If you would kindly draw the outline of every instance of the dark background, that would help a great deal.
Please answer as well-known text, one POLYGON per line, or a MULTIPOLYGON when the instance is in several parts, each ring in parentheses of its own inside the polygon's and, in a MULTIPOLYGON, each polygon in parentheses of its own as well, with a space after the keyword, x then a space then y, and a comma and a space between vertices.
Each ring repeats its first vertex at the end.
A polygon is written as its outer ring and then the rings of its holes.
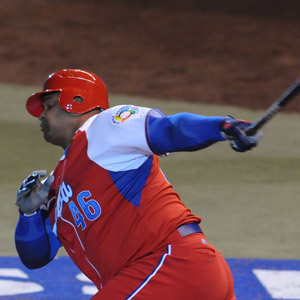
MULTIPOLYGON (((255 108, 265 108, 275 100, 299 76, 300 56, 300 0, 294 0, 197 0, 87 0, 83 1, 69 0, 1 0, 0 5, 0 81, 41 86, 48 74, 63 68, 83 68, 96 73, 105 81, 111 93, 146 96, 164 99, 214 103, 222 103, 255 108)), ((288 106, 288 111, 300 111, 300 103, 299 99, 288 106)))

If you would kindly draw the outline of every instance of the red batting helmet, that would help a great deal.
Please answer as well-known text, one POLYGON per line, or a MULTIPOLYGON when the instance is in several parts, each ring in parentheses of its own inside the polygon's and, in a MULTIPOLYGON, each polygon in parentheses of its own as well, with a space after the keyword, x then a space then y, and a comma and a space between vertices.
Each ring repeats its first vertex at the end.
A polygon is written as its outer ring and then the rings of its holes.
POLYGON ((61 108, 68 112, 80 114, 85 113, 97 108, 107 109, 109 106, 107 89, 103 81, 96 75, 90 72, 77 69, 63 69, 52 74, 45 80, 43 90, 34 94, 28 98, 26 105, 28 112, 35 117, 39 117, 43 113, 42 100, 43 95, 50 92, 60 92, 59 101, 61 108))

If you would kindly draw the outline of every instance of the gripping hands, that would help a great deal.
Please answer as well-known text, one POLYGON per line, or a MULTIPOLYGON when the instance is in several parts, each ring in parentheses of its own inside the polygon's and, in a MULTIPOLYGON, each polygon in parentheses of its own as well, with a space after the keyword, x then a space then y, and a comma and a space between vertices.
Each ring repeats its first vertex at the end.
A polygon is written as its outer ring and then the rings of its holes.
POLYGON ((46 170, 38 170, 40 171, 35 171, 28 176, 23 182, 18 192, 16 202, 15 204, 19 207, 20 212, 26 214, 32 214, 36 212, 42 204, 46 202, 50 188, 54 180, 54 175, 49 175, 43 183, 40 179, 46 175, 46 170))
POLYGON ((261 131, 258 131, 255 135, 251 136, 247 136, 245 132, 246 130, 252 123, 247 121, 235 119, 231 116, 227 116, 224 121, 221 125, 221 132, 226 139, 230 140, 231 147, 238 152, 244 152, 249 150, 256 146, 259 141, 263 135, 261 131))

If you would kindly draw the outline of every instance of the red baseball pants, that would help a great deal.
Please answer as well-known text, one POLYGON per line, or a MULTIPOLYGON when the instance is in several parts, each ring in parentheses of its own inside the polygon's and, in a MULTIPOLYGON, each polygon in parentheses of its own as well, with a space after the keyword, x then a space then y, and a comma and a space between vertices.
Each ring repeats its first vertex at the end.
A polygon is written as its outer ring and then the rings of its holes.
POLYGON ((236 300, 233 289, 233 280, 231 272, 225 260, 219 252, 211 245, 207 243, 205 236, 201 233, 196 233, 182 238, 176 230, 170 238, 171 242, 160 250, 148 256, 133 262, 124 268, 97 293, 92 299, 95 300, 128 300, 132 299, 137 300, 165 300, 169 299, 176 300, 236 300))

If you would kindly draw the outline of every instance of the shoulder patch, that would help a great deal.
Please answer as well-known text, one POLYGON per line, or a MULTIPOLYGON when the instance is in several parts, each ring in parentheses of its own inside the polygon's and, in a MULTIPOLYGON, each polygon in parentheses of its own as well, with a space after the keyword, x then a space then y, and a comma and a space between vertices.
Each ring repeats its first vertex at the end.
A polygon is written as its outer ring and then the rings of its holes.
POLYGON ((125 105, 127 106, 122 106, 117 112, 112 115, 112 123, 116 125, 117 125, 124 122, 130 118, 135 117, 142 117, 142 115, 138 107, 137 106, 129 105, 125 105))

